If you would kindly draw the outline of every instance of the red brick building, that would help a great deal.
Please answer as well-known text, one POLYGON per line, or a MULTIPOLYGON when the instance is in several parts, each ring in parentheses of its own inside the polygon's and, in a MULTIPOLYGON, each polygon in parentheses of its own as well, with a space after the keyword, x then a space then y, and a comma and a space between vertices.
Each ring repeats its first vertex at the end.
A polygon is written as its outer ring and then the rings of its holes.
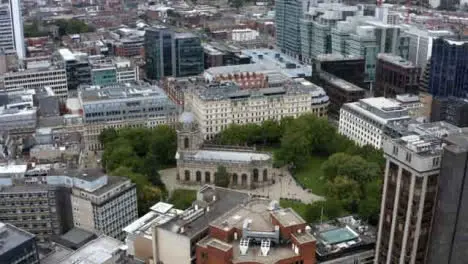
POLYGON ((306 222, 295 212, 290 208, 282 209, 274 202, 264 199, 254 199, 245 204, 239 205, 210 224, 209 235, 197 243, 196 256, 197 264, 258 264, 262 263, 283 264, 315 264, 316 240, 310 233, 310 227, 306 226, 306 222))

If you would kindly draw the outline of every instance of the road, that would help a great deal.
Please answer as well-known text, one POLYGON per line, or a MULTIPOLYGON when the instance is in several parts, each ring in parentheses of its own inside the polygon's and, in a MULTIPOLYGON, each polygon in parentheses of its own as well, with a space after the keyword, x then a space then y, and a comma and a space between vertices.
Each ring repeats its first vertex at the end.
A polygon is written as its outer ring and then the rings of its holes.
MULTIPOLYGON (((297 199, 305 203, 311 203, 315 201, 321 200, 325 199, 322 197, 306 191, 308 190, 303 190, 296 182, 294 178, 286 171, 282 169, 283 176, 275 176, 275 184, 265 187, 261 187, 257 189, 251 190, 238 190, 240 191, 257 195, 267 196, 274 200, 280 200, 280 198, 297 199)), ((166 187, 169 191, 179 188, 198 190, 200 187, 200 185, 193 185, 183 184, 177 181, 176 176, 176 168, 171 168, 169 169, 161 170, 160 173, 162 181, 165 183, 166 187)))

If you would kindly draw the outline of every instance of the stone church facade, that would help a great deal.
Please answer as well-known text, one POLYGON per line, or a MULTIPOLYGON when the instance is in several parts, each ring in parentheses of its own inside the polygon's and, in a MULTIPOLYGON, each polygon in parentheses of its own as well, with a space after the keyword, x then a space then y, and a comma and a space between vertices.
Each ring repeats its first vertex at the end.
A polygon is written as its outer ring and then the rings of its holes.
POLYGON ((224 166, 227 170, 230 176, 230 187, 247 189, 267 185, 272 182, 273 177, 272 154, 257 152, 250 148, 230 147, 211 147, 203 146, 203 139, 196 121, 192 113, 184 112, 180 117, 177 127, 177 131, 178 145, 176 157, 177 163, 177 178, 180 182, 198 184, 214 184, 215 174, 219 166, 224 166))

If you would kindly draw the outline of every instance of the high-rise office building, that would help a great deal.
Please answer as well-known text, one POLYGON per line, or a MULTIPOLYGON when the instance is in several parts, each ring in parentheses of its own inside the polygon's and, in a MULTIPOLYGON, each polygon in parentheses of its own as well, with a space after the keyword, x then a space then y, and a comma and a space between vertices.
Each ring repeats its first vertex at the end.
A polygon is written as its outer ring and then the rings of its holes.
POLYGON ((301 0, 277 0, 275 3, 275 8, 276 16, 275 14, 276 36, 276 44, 282 52, 294 57, 298 57, 301 53, 301 25, 300 21, 303 16, 303 11, 308 9, 310 4, 309 1, 301 0))
POLYGON ((68 90, 76 90, 80 84, 91 84, 91 69, 87 53, 77 53, 73 52, 68 49, 63 48, 58 50, 58 59, 64 62, 67 78, 68 90))
POLYGON ((468 194, 466 191, 468 188, 467 172, 468 158, 468 131, 464 129, 463 133, 448 136, 444 141, 446 145, 443 152, 435 212, 432 227, 427 263, 432 264, 446 263, 447 264, 459 264, 466 263, 468 256, 468 239, 467 241, 468 233, 468 194))
POLYGON ((433 97, 431 105, 430 118, 432 122, 439 121, 445 121, 452 124, 460 127, 464 127, 468 126, 468 99, 450 96, 448 97, 433 97))
POLYGON ((204 53, 200 38, 191 33, 177 33, 173 35, 173 50, 174 52, 172 60, 173 71, 173 75, 177 77, 183 77, 197 75, 203 72, 204 68, 204 53))
POLYGON ((146 30, 145 41, 146 75, 148 79, 155 80, 159 80, 167 76, 181 77, 197 75, 203 72, 204 68, 204 54, 200 39, 192 33, 177 33, 163 26, 149 28, 146 30))
POLYGON ((0 3, 0 49, 4 50, 8 53, 12 53, 15 51, 19 59, 24 59, 26 55, 23 30, 23 19, 21 9, 21 5, 20 0, 2 0, 0 3))
POLYGON ((419 78, 421 74, 421 69, 409 61, 399 56, 397 56, 390 54, 382 53, 378 55, 376 67, 376 78, 374 96, 394 97, 397 95, 410 93, 411 94, 417 94, 419 90, 419 78))
POLYGON ((11 264, 39 264, 39 256, 37 247, 34 235, 9 224, 0 222, 0 263, 11 264))
POLYGON ((466 62, 468 59, 468 42, 464 41, 458 41, 439 38, 433 42, 428 92, 434 96, 450 96, 465 97, 468 93, 468 70, 466 62))
POLYGON ((409 38, 409 49, 408 60, 412 61, 416 65, 420 67, 424 70, 427 64, 430 59, 432 52, 433 41, 438 37, 449 36, 454 34, 450 31, 444 30, 423 30, 418 28, 412 27, 401 34, 409 38))
MULTIPOLYGON (((384 154, 386 158, 386 166, 384 179, 375 263, 380 264, 407 263, 411 264, 426 263, 428 251, 429 241, 433 240, 430 236, 433 215, 437 202, 438 182, 443 180, 444 175, 440 172, 443 149, 443 142, 442 137, 459 133, 459 128, 438 122, 437 123, 421 124, 414 128, 412 133, 401 138, 385 141, 383 145, 384 154)), ((454 154, 454 159, 447 159, 447 165, 452 161, 451 168, 454 174, 460 175, 458 169, 464 170, 466 161, 463 156, 454 154), (454 166, 454 162, 459 166, 454 166)), ((455 204, 451 204, 450 210, 454 209, 455 204)), ((447 181, 448 184, 457 184, 447 181)), ((453 189, 448 191, 453 193, 453 189)), ((438 263, 448 263, 443 261, 438 263)))

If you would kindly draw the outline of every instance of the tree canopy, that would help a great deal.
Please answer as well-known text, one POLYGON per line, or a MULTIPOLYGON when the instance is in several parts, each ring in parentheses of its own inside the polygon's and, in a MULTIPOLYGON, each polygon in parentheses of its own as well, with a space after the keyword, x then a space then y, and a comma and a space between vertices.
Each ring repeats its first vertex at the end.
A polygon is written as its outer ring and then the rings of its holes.
POLYGON ((217 169, 217 170, 215 173, 215 177, 214 182, 216 186, 223 187, 227 187, 229 186, 230 176, 228 172, 227 171, 226 167, 222 166, 218 166, 217 169))
POLYGON ((165 194, 166 190, 158 172, 161 169, 175 165, 175 155, 177 147, 176 134, 175 130, 167 126, 159 126, 153 129, 147 128, 124 128, 117 130, 111 128, 103 130, 99 137, 100 142, 104 145, 104 152, 102 158, 102 163, 106 171, 110 172, 114 175, 128 177, 137 185, 139 210, 140 214, 147 212, 148 208, 161 199, 165 194))
POLYGON ((232 125, 218 135, 217 139, 219 143, 241 145, 263 145, 277 147, 274 153, 275 163, 279 165, 292 165, 292 172, 299 171, 305 166, 312 156, 316 155, 328 158, 320 169, 322 170, 325 178, 327 192, 325 196, 329 204, 320 203, 311 205, 308 219, 316 219, 318 207, 327 207, 329 211, 333 205, 336 209, 325 216, 330 218, 338 212, 345 213, 355 213, 370 221, 374 221, 378 218, 380 202, 381 183, 380 179, 384 171, 385 161, 382 150, 375 149, 372 145, 358 146, 354 142, 339 134, 335 128, 326 119, 318 117, 312 114, 305 114, 295 119, 289 118, 283 119, 279 122, 275 121, 266 121, 261 124, 232 125))

